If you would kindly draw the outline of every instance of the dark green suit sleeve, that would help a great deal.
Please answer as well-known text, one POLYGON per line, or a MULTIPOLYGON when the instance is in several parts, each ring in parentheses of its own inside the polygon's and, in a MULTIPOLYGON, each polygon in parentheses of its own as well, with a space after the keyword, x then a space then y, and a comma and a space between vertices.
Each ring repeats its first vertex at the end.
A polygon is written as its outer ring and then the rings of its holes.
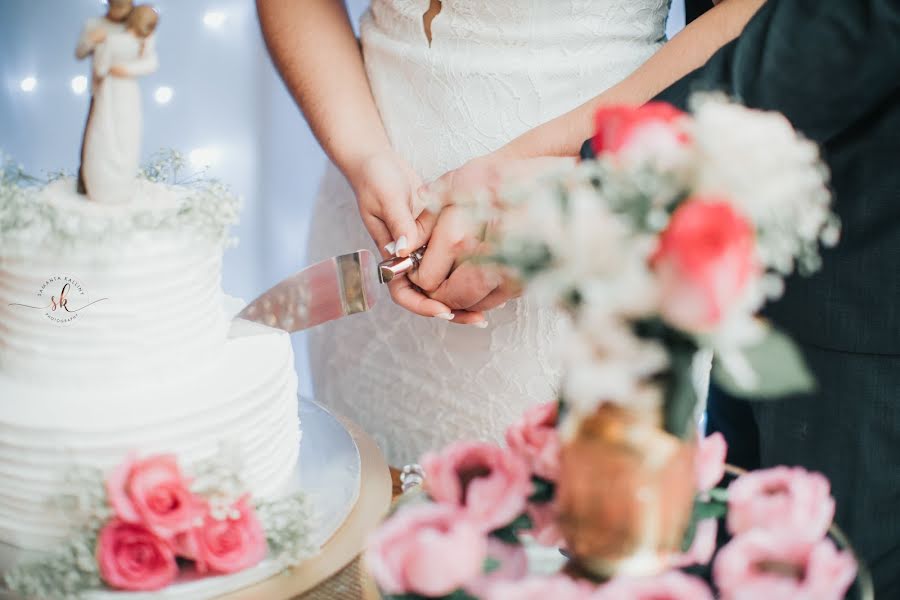
POLYGON ((782 112, 801 131, 816 142, 823 143, 850 126, 900 87, 900 0, 769 0, 747 26, 740 37, 717 52, 706 65, 686 76, 656 97, 684 108, 693 92, 700 90, 722 90, 751 107, 782 112))

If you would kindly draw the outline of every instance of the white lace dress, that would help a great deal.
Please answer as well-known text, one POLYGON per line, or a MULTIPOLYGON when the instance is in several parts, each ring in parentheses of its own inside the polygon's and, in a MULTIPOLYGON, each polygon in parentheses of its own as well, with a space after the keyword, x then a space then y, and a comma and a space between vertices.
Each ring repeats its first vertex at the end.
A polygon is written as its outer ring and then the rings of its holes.
MULTIPOLYGON (((367 72, 374 96, 393 146, 427 182, 474 157, 488 153, 522 133, 569 110, 624 78, 656 51, 664 39, 669 0, 445 0, 433 23, 430 46, 422 24, 429 0, 374 0, 360 27, 367 72)), ((489 314, 490 327, 480 329, 412 315, 385 300, 371 312, 329 324, 311 332, 310 351, 316 398, 327 406, 354 419, 375 437, 394 466, 417 460, 421 453, 458 439, 495 439, 528 405, 553 399, 558 377, 554 348, 558 317, 521 299, 489 314)), ((309 259, 315 260, 361 248, 375 248, 359 218, 350 184, 331 166, 323 180, 311 229, 309 259)))

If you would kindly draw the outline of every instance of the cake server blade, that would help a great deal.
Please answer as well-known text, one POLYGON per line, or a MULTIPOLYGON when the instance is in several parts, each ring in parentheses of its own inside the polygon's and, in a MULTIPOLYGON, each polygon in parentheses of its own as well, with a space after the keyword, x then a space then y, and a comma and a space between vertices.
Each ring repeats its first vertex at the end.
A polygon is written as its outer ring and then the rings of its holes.
POLYGON ((424 248, 404 258, 392 258, 380 263, 369 249, 330 258, 305 268, 282 281, 248 304, 236 317, 260 323, 292 333, 310 328, 343 317, 368 311, 375 305, 380 291, 379 284, 385 283, 407 271, 418 267, 424 248))

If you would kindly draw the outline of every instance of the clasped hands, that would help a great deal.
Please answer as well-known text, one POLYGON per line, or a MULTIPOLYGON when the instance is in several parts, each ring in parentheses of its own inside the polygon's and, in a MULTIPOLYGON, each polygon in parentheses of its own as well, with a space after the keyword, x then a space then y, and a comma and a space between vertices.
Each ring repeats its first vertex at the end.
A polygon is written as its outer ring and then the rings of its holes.
POLYGON ((564 158, 511 159, 490 155, 476 159, 424 186, 410 166, 393 151, 369 157, 355 178, 351 178, 363 221, 385 258, 395 254, 403 256, 427 243, 427 249, 417 270, 389 283, 391 296, 398 305, 420 316, 443 319, 458 324, 487 327, 487 311, 501 307, 521 293, 518 283, 497 267, 477 259, 490 253, 489 237, 493 223, 481 223, 474 219, 471 207, 458 204, 457 200, 474 194, 496 196, 502 181, 531 176, 562 161, 573 161, 564 158))

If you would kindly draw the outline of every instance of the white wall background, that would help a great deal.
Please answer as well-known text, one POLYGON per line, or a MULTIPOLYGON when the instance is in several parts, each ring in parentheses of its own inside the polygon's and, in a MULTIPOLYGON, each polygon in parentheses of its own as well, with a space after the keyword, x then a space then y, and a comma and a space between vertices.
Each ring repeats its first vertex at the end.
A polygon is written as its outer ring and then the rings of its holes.
MULTIPOLYGON (((214 158, 209 173, 229 183, 245 200, 243 218, 236 232, 241 244, 226 255, 223 287, 230 294, 247 299, 304 265, 304 248, 313 201, 325 158, 268 60, 258 28, 253 0, 148 0, 161 11, 158 44, 161 66, 159 72, 142 80, 145 116, 144 157, 161 148, 172 148, 214 158), (168 103, 156 102, 154 93, 161 87, 170 87, 173 93, 168 103)), ((33 173, 76 169, 81 134, 90 96, 73 90, 72 79, 88 73, 88 64, 74 60, 74 48, 84 20, 105 12, 103 0, 0 0, 0 147, 33 173)), ((294 336, 302 391, 309 393, 305 349, 302 336, 294 336)), ((682 28, 684 20, 682 1, 674 0, 669 25, 670 33, 682 28)), ((355 21, 364 9, 367 0, 347 0, 355 21)))

